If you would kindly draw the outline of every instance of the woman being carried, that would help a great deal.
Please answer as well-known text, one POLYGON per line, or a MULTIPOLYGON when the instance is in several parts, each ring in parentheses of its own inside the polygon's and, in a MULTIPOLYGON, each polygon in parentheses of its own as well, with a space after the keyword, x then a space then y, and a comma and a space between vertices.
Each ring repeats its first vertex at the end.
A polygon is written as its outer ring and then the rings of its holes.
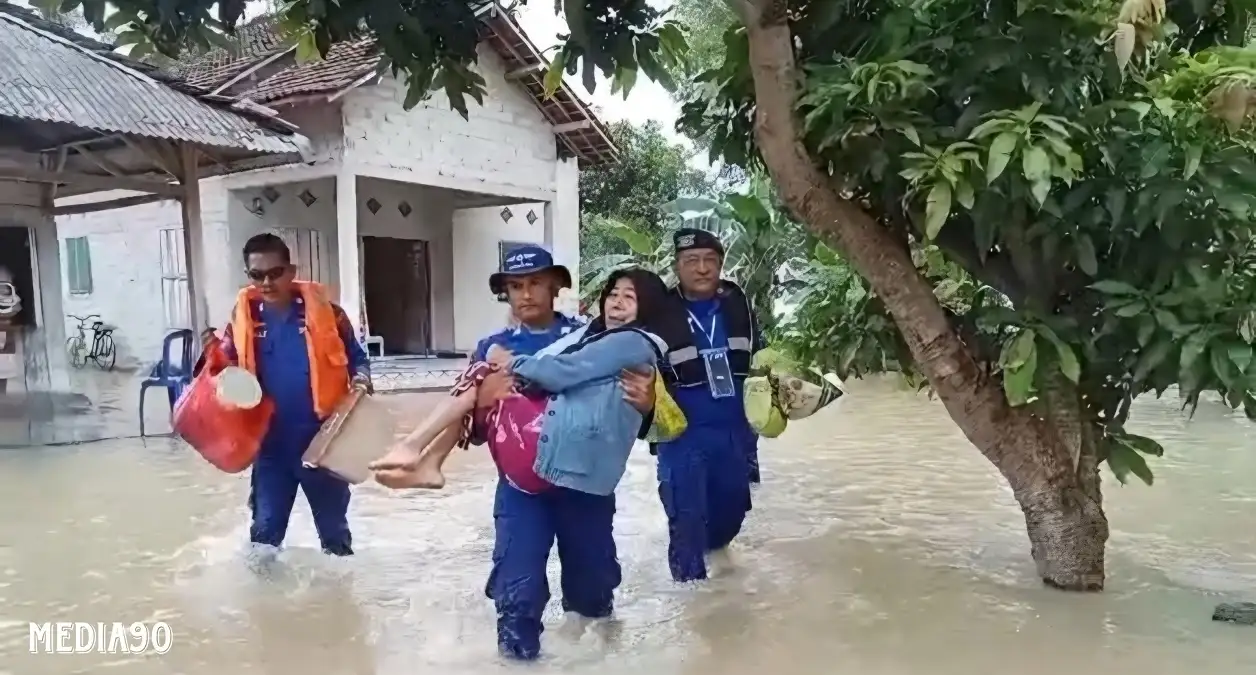
POLYGON ((540 353, 535 356, 515 356, 500 348, 490 351, 486 362, 473 363, 459 379, 452 392, 400 446, 372 465, 378 482, 392 488, 443 486, 442 466, 449 452, 422 452, 416 457, 414 449, 425 448, 446 428, 463 420, 465 442, 474 426, 485 430, 497 466, 516 488, 532 493, 554 485, 594 494, 611 495, 625 470, 627 459, 641 426, 643 416, 624 400, 616 379, 623 369, 653 369, 669 349, 659 334, 678 334, 663 325, 677 314, 670 310, 666 286, 657 275, 639 268, 612 273, 602 292, 599 304, 601 314, 559 353, 540 353), (522 396, 542 415, 533 420, 511 411, 529 409, 500 404, 502 397, 522 396))

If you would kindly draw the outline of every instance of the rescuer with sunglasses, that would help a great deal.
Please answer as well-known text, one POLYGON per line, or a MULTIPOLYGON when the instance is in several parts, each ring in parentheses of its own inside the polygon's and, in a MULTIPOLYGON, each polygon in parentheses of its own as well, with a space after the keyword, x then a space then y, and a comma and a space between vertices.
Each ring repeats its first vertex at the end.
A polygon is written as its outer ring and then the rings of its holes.
MULTIPOLYGON (((372 391, 368 359, 344 310, 329 301, 321 284, 296 280, 289 248, 277 235, 258 234, 247 241, 242 252, 250 284, 239 293, 231 322, 225 330, 222 346, 231 361, 255 374, 263 391, 276 407, 252 470, 249 504, 252 513, 251 542, 277 548, 283 543, 298 487, 309 503, 323 552, 344 557, 353 553, 347 514, 350 497, 349 484, 323 470, 304 467, 300 459, 326 419, 353 387, 372 391)), ((210 328, 203 337, 207 345, 217 339, 210 328)))

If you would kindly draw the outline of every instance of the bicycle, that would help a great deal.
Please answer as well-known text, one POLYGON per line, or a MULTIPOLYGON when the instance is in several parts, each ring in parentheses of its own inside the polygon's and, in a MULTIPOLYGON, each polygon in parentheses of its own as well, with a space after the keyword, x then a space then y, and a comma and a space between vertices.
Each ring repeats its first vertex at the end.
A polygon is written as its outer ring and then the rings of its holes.
POLYGON ((88 321, 102 318, 98 315, 90 315, 83 317, 68 315, 69 317, 78 321, 77 334, 68 339, 66 345, 71 364, 76 368, 83 368, 88 360, 92 360, 101 370, 110 371, 114 368, 116 361, 116 350, 112 334, 115 328, 99 320, 92 322, 90 328, 94 333, 89 351, 87 344, 86 333, 88 321))

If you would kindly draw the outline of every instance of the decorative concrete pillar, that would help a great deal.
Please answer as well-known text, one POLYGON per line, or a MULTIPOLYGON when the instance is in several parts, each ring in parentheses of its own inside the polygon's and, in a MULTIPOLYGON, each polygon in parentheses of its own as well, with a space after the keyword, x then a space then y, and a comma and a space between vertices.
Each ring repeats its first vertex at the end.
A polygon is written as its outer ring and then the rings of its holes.
POLYGON ((357 334, 362 336, 362 308, 360 252, 357 204, 357 176, 352 171, 342 170, 337 174, 335 188, 336 198, 339 304, 344 310, 352 323, 357 334))

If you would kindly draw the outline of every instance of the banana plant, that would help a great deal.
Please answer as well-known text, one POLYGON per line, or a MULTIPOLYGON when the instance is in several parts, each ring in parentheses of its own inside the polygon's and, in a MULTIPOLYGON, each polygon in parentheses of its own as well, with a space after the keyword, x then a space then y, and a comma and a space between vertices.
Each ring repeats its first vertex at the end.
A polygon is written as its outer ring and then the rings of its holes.
POLYGON ((719 201, 707 199, 679 199, 665 206, 665 210, 679 217, 681 226, 707 230, 719 234, 726 250, 724 276, 740 284, 747 294, 762 326, 767 329, 776 323, 775 305, 789 279, 797 277, 806 264, 805 256, 800 255, 807 245, 807 238, 800 227, 781 209, 775 208, 769 183, 762 179, 754 179, 746 193, 729 193, 719 201))
POLYGON ((610 273, 622 268, 638 266, 658 273, 669 285, 675 285, 673 234, 679 228, 693 228, 708 231, 719 237, 726 250, 724 276, 743 286, 762 324, 768 328, 775 322, 774 303, 781 292, 783 280, 795 274, 806 261, 795 253, 804 246, 804 237, 800 228, 772 203, 770 187, 765 180, 751 181, 748 193, 730 193, 717 200, 708 198, 681 198, 661 206, 668 219, 655 237, 620 223, 612 223, 611 232, 626 243, 632 253, 601 256, 583 263, 582 300, 592 305, 610 273))

